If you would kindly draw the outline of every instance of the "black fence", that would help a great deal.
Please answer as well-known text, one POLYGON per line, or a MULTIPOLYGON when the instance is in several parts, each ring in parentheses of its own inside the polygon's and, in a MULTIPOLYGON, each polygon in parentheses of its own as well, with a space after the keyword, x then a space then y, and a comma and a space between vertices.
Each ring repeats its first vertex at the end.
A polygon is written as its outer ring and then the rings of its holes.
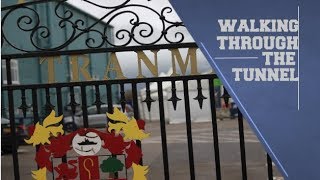
MULTIPOLYGON (((112 86, 119 86, 120 92, 120 101, 123 111, 127 102, 124 89, 124 85, 130 85, 132 90, 134 117, 139 120, 139 105, 137 84, 144 84, 146 87, 146 98, 142 101, 147 104, 149 111, 152 107, 154 101, 150 95, 150 83, 156 82, 158 86, 158 92, 159 114, 160 122, 159 127, 161 131, 161 137, 163 160, 164 175, 165 179, 169 179, 170 170, 169 166, 166 128, 164 104, 162 83, 168 81, 172 83, 172 96, 169 100, 174 106, 183 98, 184 102, 188 147, 190 175, 190 179, 196 179, 195 173, 192 135, 190 99, 198 101, 200 107, 203 100, 210 101, 212 130, 215 162, 215 169, 216 179, 224 179, 221 176, 221 170, 219 150, 219 146, 216 111, 215 104, 214 80, 218 77, 212 73, 208 75, 180 76, 181 77, 162 77, 156 78, 134 79, 114 80, 100 81, 78 82, 49 84, 29 85, 7 85, 2 87, 2 91, 8 93, 9 107, 9 117, 11 124, 11 137, 13 140, 17 138, 15 127, 14 101, 13 94, 20 91, 21 97, 21 103, 20 108, 25 114, 29 107, 26 104, 32 104, 34 123, 35 124, 43 119, 39 119, 39 109, 45 108, 49 113, 53 107, 59 115, 63 114, 62 100, 61 93, 62 89, 68 89, 70 92, 70 100, 69 104, 74 113, 77 106, 81 106, 83 114, 83 127, 90 127, 90 121, 88 121, 88 116, 87 107, 91 105, 87 103, 86 88, 94 86, 96 91, 96 98, 94 104, 99 112, 102 104, 108 103, 108 112, 112 113, 113 109, 112 94, 112 86), (193 80, 197 81, 198 97, 189 97, 189 86, 188 82, 193 80), (37 105, 38 92, 43 89, 46 93, 46 103, 44 108, 37 105), (182 80, 184 97, 179 97, 177 98, 175 84, 175 83, 182 80), (209 85, 209 97, 203 97, 201 83, 206 80, 209 85), (81 91, 81 105, 75 100, 73 91, 75 87, 80 87, 81 91), (106 99, 100 98, 100 91, 98 87, 105 86, 107 95, 106 99), (32 93, 32 102, 26 102, 26 92, 32 93), (49 91, 56 90, 57 97, 50 97, 49 91), (56 98, 56 104, 52 104, 51 99, 56 98)), ((242 179, 247 179, 246 155, 243 122, 243 118, 241 112, 239 112, 238 118, 240 145, 242 172, 242 179)), ((16 144, 12 145, 12 154, 14 167, 15 179, 20 179, 19 170, 19 161, 16 144)), ((268 173, 269 180, 273 179, 272 163, 270 157, 267 155, 268 173)), ((10 68, 7 68, 7 73, 8 81, 10 84, 10 68)), ((226 91, 222 98, 228 98, 226 91)), ((140 142, 137 143, 141 146, 140 142)))

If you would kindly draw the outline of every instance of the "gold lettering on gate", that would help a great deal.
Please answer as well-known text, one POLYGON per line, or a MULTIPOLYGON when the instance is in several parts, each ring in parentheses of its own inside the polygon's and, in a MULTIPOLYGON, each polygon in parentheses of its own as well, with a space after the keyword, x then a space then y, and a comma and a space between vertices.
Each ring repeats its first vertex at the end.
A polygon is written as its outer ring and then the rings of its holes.
POLYGON ((110 72, 114 71, 116 74, 115 80, 116 79, 126 79, 126 78, 123 74, 122 70, 117 57, 115 53, 113 51, 110 56, 110 61, 108 63, 105 74, 104 79, 109 79, 110 72))
POLYGON ((25 3, 25 0, 18 0, 17 4, 21 4, 25 3))
POLYGON ((197 48, 189 48, 187 54, 187 56, 185 61, 184 63, 180 52, 179 49, 169 49, 169 51, 171 51, 172 58, 172 62, 173 74, 172 72, 171 76, 176 76, 180 74, 177 74, 176 64, 175 61, 177 61, 181 71, 182 75, 186 75, 187 68, 190 61, 191 75, 196 75, 200 73, 198 73, 197 64, 197 59, 196 52, 197 48))
POLYGON ((92 80, 91 76, 87 69, 90 63, 89 57, 86 55, 71 55, 70 58, 71 69, 72 77, 72 81, 80 81, 80 72, 82 75, 87 81, 92 80), (83 64, 79 69, 79 63, 78 65, 79 58, 82 58, 83 62, 83 64))
MULTIPOLYGON (((176 76, 180 75, 177 71, 179 67, 181 75, 186 75, 188 67, 190 67, 190 74, 195 75, 199 74, 198 72, 197 59, 197 48, 189 48, 186 56, 184 60, 179 50, 180 49, 168 49, 171 53, 171 64, 173 70, 171 76, 176 76)), ((87 81, 93 80, 90 73, 88 69, 90 64, 90 60, 88 55, 71 55, 69 58, 71 74, 71 81, 80 81, 80 75, 87 81), (78 64, 81 59, 82 61, 82 65, 78 64)), ((158 54, 159 50, 151 50, 154 56, 153 61, 147 56, 145 52, 141 51, 136 51, 137 57, 138 68, 137 69, 137 78, 146 78, 142 71, 142 65, 144 64, 154 77, 159 77, 158 64, 158 54)), ((128 79, 124 75, 121 67, 116 53, 112 52, 109 59, 107 59, 107 66, 104 75, 104 79, 109 80, 111 76, 111 73, 115 73, 114 79, 128 79)), ((55 59, 61 64, 61 56, 52 56, 50 57, 44 57, 40 58, 40 64, 43 64, 46 60, 48 63, 48 83, 55 83, 55 59)))
POLYGON ((80 73, 81 73, 85 80, 89 81, 92 80, 91 76, 88 70, 88 69, 90 62, 89 56, 85 55, 72 55, 70 58, 71 69, 72 75, 72 81, 80 81, 80 73), (83 61, 83 65, 79 68, 79 61, 80 57, 83 61))
POLYGON ((46 60, 48 64, 48 83, 53 83, 57 82, 55 80, 55 65, 54 60, 57 59, 60 65, 61 63, 61 57, 59 56, 53 56, 49 57, 40 57, 40 64, 43 64, 46 60))
POLYGON ((157 54, 159 50, 151 50, 154 54, 154 65, 151 61, 143 51, 137 51, 138 63, 138 74, 137 78, 145 78, 145 77, 142 73, 142 60, 146 66, 150 71, 153 75, 154 77, 158 77, 158 63, 157 54))

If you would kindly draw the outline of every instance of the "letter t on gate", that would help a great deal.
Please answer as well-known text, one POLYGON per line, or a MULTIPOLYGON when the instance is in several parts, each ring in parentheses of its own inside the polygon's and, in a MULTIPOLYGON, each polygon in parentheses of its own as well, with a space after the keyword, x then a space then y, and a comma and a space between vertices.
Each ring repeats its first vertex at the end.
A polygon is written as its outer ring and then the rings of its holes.
POLYGON ((79 56, 77 55, 72 55, 70 58, 71 69, 72 73, 72 81, 80 81, 79 72, 80 71, 83 76, 86 80, 92 80, 92 79, 89 72, 88 73, 87 67, 89 66, 90 62, 89 58, 88 57, 84 55, 80 55, 80 57, 83 57, 83 62, 84 60, 83 66, 79 68, 78 60, 79 56))
POLYGON ((47 59, 48 65, 48 83, 55 83, 55 65, 54 60, 57 59, 58 59, 58 61, 61 65, 61 57, 59 56, 52 56, 50 57, 41 57, 40 60, 40 64, 44 63, 47 59))

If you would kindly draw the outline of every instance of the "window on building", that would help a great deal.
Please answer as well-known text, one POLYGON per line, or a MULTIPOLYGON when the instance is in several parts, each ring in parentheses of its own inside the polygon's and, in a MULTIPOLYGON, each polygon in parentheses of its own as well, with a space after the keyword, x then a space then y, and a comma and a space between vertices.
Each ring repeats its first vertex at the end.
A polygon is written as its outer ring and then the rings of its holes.
MULTIPOLYGON (((19 70, 18 61, 16 60, 11 60, 11 72, 12 84, 20 84, 19 77, 19 70)), ((3 84, 7 84, 7 80, 6 67, 6 62, 4 61, 1 62, 2 66, 2 76, 3 84)))

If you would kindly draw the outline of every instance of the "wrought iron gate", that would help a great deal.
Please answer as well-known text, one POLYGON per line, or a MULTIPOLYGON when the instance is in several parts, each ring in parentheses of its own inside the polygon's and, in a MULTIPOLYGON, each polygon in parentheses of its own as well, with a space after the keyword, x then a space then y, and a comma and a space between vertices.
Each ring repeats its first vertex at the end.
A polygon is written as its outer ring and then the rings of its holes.
MULTIPOLYGON (((17 107, 22 111, 25 117, 27 111, 32 109, 34 124, 42 121, 42 115, 38 112, 44 107, 39 107, 38 99, 42 91, 45 98, 45 105, 46 115, 54 108, 59 115, 64 114, 62 92, 67 90, 70 95, 69 106, 74 114, 78 105, 82 110, 85 129, 90 127, 87 107, 91 105, 87 100, 86 89, 94 87, 95 99, 93 103, 99 112, 103 103, 108 103, 108 112, 112 114, 113 108, 112 87, 120 88, 119 97, 119 102, 124 110, 127 102, 125 95, 125 86, 130 86, 132 90, 133 107, 135 119, 140 119, 139 110, 138 85, 143 84, 146 88, 146 98, 142 99, 150 111, 155 101, 151 96, 150 83, 157 83, 159 113, 163 162, 164 178, 169 180, 170 174, 166 127, 166 115, 164 105, 165 100, 163 93, 163 82, 171 82, 171 96, 169 100, 175 108, 180 98, 184 99, 185 119, 187 133, 188 155, 190 175, 190 179, 197 179, 194 163, 192 129, 190 104, 195 100, 202 106, 203 101, 209 101, 211 118, 214 152, 208 152, 208 156, 214 156, 215 162, 215 179, 223 179, 221 172, 220 158, 215 99, 214 79, 218 79, 215 74, 162 77, 127 79, 99 80, 80 82, 69 82, 38 84, 14 85, 11 72, 12 60, 26 61, 30 58, 37 58, 85 54, 108 53, 135 51, 168 49, 189 48, 197 48, 196 43, 184 43, 184 33, 175 31, 175 39, 171 40, 168 34, 172 29, 184 26, 182 22, 172 22, 165 16, 173 10, 169 7, 162 8, 160 12, 147 6, 133 3, 129 0, 124 1, 114 6, 107 7, 88 0, 84 1, 90 4, 109 11, 95 23, 83 28, 84 20, 74 19, 72 10, 60 9, 67 0, 38 0, 10 6, 2 7, 2 43, 13 50, 1 55, 2 60, 5 64, 6 84, 2 84, 2 96, 8 96, 8 104, 6 108, 2 103, 2 111, 7 111, 9 115, 11 132, 11 141, 13 142, 17 139, 15 119, 15 111, 17 107), (41 22, 39 4, 52 3, 54 7, 54 15, 59 21, 60 28, 70 27, 72 31, 66 41, 56 46, 49 47, 42 41, 54 35, 53 30, 41 22), (115 37, 109 37, 105 30, 100 32, 94 27, 98 22, 105 21, 107 27, 113 19, 123 13, 130 13, 133 17, 129 22, 133 26, 129 30, 121 29, 115 33, 115 37), (15 23, 19 31, 29 34, 28 38, 31 44, 31 49, 25 49, 14 44, 4 31, 11 16, 19 11, 23 12, 17 18, 15 22, 9 22, 13 28, 15 23), (141 41, 138 36, 142 39, 150 38, 156 31, 151 23, 140 21, 139 16, 133 11, 127 9, 131 7, 137 7, 146 9, 156 14, 162 27, 155 41, 141 41), (86 38, 83 42, 86 48, 68 50, 69 46, 76 42, 80 37, 92 32, 98 34, 99 38, 94 39, 90 37, 86 38), (189 81, 196 81, 198 96, 189 98, 189 81), (176 91, 176 82, 183 82, 183 97, 178 97, 176 91), (202 83, 208 83, 209 97, 205 97, 202 92, 202 83), (81 105, 75 98, 75 88, 80 89, 81 99, 81 105), (111 38, 125 39, 125 35, 127 39, 120 44, 115 44, 111 38), (18 95, 21 99, 19 104, 13 100, 18 95), (101 91, 106 91, 106 97, 100 97, 101 91), (31 95, 31 102, 27 102, 27 95, 31 95), (23 13, 28 10, 32 15, 23 13), (143 25, 146 29, 137 29, 143 25), (50 92, 55 92, 56 96, 52 96, 50 92)), ((247 174, 243 118, 240 111, 238 117, 242 175, 242 179, 247 179, 247 174)), ((17 143, 12 143, 12 154, 15 179, 23 179, 19 172, 19 159, 17 151, 17 143)), ((267 155, 268 174, 269 180, 273 180, 272 161, 267 155)), ((222 97, 228 102, 229 96, 226 90, 222 97)))

